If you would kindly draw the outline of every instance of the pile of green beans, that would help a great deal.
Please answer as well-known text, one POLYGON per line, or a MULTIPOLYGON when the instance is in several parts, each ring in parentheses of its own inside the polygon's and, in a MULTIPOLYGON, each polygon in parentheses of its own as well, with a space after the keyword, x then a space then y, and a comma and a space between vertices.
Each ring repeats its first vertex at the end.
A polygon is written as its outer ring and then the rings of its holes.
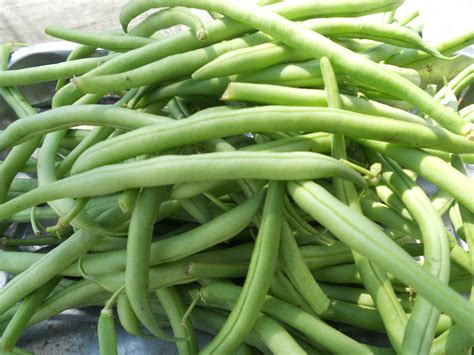
POLYGON ((257 1, 243 5, 235 0, 131 0, 120 13, 121 28, 94 34, 50 25, 46 34, 79 44, 64 63, 8 71, 8 62, 15 43, 0 46, 0 94, 18 118, 0 133, 0 225, 0 270, 13 276, 0 289, 0 353, 24 354, 23 331, 66 310, 93 306, 96 311, 99 354, 118 354, 122 339, 117 339, 117 325, 135 337, 152 337, 175 343, 179 354, 438 354, 469 354, 474 346, 474 183, 464 165, 474 163, 473 103, 463 100, 472 83, 474 62, 445 80, 445 86, 433 90, 416 69, 436 61, 449 61, 453 52, 474 43, 472 30, 440 43, 429 44, 413 28, 418 11, 398 19, 397 12, 404 0, 257 1), (40 110, 25 99, 18 87, 48 81, 58 81, 50 110, 40 110), (199 349, 196 330, 213 334, 212 340, 199 349), (159 31, 178 25, 186 28, 170 36, 159 31), (207 10, 212 20, 202 20, 191 9, 207 10), (428 195, 419 184, 427 180, 436 193, 428 195), (370 14, 383 14, 383 20, 361 18, 370 14), (149 10, 154 11, 139 22, 135 18, 149 10), (107 51, 102 57, 93 56, 99 47, 107 51), (445 226, 449 219, 454 231, 445 226))

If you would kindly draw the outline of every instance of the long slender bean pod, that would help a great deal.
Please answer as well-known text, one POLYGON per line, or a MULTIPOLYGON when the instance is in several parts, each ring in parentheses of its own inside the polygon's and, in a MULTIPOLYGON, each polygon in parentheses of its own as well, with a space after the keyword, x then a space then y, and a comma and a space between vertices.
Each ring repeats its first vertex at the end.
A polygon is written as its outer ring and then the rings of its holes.
POLYGON ((122 287, 114 293, 110 299, 106 303, 102 310, 101 310, 97 326, 98 339, 99 345, 99 350, 101 355, 118 355, 118 349, 117 338, 114 319, 113 307, 117 299, 122 292, 124 287, 122 287))
POLYGON ((353 113, 336 109, 325 108, 293 107, 276 107, 258 107, 220 113, 203 114, 183 120, 157 126, 144 127, 97 144, 82 155, 76 162, 72 169, 73 173, 89 170, 94 167, 124 160, 136 156, 209 139, 226 137, 232 135, 251 132, 288 131, 294 130, 303 131, 323 131, 342 134, 355 138, 378 139, 418 147, 431 147, 452 152, 463 153, 474 151, 474 143, 465 138, 448 132, 440 128, 353 113), (131 140, 134 144, 130 145, 131 140))
POLYGON ((202 351, 205 354, 231 352, 245 338, 257 321, 259 317, 259 311, 270 286, 272 276, 276 266, 278 251, 280 243, 281 223, 283 208, 283 186, 281 182, 270 181, 268 189, 261 224, 250 263, 248 273, 241 294, 224 325, 216 336, 202 351))
MULTIPOLYGON (((470 29, 433 45, 435 49, 444 54, 448 55, 468 46, 474 44, 474 31, 470 29)), ((417 65, 426 59, 430 59, 430 55, 413 49, 406 49, 394 54, 385 61, 386 63, 401 66, 410 66, 417 65)))
POLYGON ((28 68, 7 71, 0 73, 0 86, 13 86, 28 85, 41 82, 57 80, 58 79, 71 78, 75 76, 82 75, 106 62, 108 60, 114 57, 114 55, 103 57, 80 59, 73 61, 28 68))
POLYGON ((9 146, 27 141, 53 131, 84 124, 100 125, 130 130, 149 125, 171 122, 173 121, 166 117, 136 112, 126 109, 117 107, 101 105, 81 105, 64 107, 36 114, 14 122, 7 127, 0 135, 0 149, 4 149, 9 146))
MULTIPOLYGON (((389 338, 395 349, 399 349, 401 344, 403 329, 406 324, 406 316, 401 306, 397 301, 395 293, 385 271, 375 265, 357 251, 352 250, 354 260, 361 275, 364 285, 373 297, 375 301, 380 314, 386 327, 389 338)), ((336 79, 331 63, 325 56, 320 61, 327 97, 328 107, 339 108, 342 106, 336 79)), ((362 213, 357 192, 354 184, 335 178, 333 182, 334 193, 336 197, 356 212, 362 213)), ((331 153, 336 159, 347 159, 345 139, 343 135, 333 135, 331 153)))
POLYGON ((138 198, 131 217, 129 229, 126 255, 127 255, 125 278, 125 290, 133 310, 139 319, 150 332, 157 337, 164 340, 173 340, 165 334, 156 321, 152 312, 148 292, 142 292, 148 288, 148 273, 150 257, 150 247, 154 224, 156 217, 162 201, 164 200, 167 189, 160 187, 155 187, 142 190, 138 198))
POLYGON ((185 306, 181 297, 174 287, 168 287, 166 288, 158 288, 155 292, 170 322, 175 338, 183 338, 187 341, 177 343, 178 352, 183 355, 192 354, 197 354, 198 350, 197 346, 196 337, 191 319, 182 320, 186 310, 185 306))
POLYGON ((46 34, 57 38, 89 46, 98 47, 115 51, 125 51, 138 48, 154 42, 156 40, 137 36, 128 36, 108 34, 97 34, 64 28, 56 26, 47 26, 45 30, 46 34))
POLYGON ((81 174, 77 174, 38 188, 7 202, 0 206, 0 221, 22 210, 47 201, 65 198, 78 198, 109 194, 131 188, 161 186, 192 181, 204 181, 210 178, 222 180, 249 179, 272 179, 276 180, 311 179, 334 176, 352 181, 360 186, 366 185, 363 178, 357 173, 336 160, 316 153, 297 152, 291 153, 247 152, 204 153, 194 156, 174 156, 170 155, 122 164, 104 166, 81 174), (94 186, 92 192, 89 186, 94 186))
MULTIPOLYGON (((322 90, 310 89, 292 88, 275 85, 255 84, 247 83, 231 82, 220 99, 227 101, 244 101, 274 105, 301 106, 327 106, 326 93, 322 90)), ((418 117, 405 111, 388 106, 375 101, 360 98, 342 94, 340 94, 342 109, 368 115, 381 116, 414 123, 420 123, 424 124, 427 122, 418 117)))
POLYGON ((136 26, 128 34, 132 36, 148 37, 157 31, 181 24, 190 28, 199 40, 204 40, 207 38, 208 34, 202 21, 199 17, 187 9, 185 8, 174 7, 169 9, 164 9, 149 16, 136 26))
POLYGON ((306 302, 316 314, 320 315, 330 310, 330 304, 329 300, 314 279, 306 264, 299 250, 296 242, 287 223, 285 221, 282 228, 280 255, 284 270, 298 291, 303 297, 306 302))

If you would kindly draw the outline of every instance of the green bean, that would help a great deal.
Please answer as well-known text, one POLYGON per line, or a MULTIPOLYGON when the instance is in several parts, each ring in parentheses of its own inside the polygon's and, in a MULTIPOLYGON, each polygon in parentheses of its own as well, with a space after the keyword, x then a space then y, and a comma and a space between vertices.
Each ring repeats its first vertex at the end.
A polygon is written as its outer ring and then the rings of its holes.
POLYGON ((331 176, 335 176, 352 181, 362 187, 365 183, 360 175, 336 160, 316 153, 295 152, 290 153, 248 152, 203 153, 195 156, 178 156, 168 155, 141 161, 137 161, 116 165, 108 165, 66 178, 38 188, 7 202, 0 206, 0 221, 22 210, 44 202, 64 198, 78 198, 108 194, 130 188, 160 186, 191 181, 201 181, 209 179, 276 179, 280 180, 303 179, 314 179, 331 176), (89 186, 95 186, 92 191, 89 186))
POLYGON ((10 185, 9 191, 10 190, 11 191, 24 192, 29 191, 37 187, 37 180, 33 178, 18 177, 14 179, 13 179, 10 185))
MULTIPOLYGON (((323 290, 329 298, 344 302, 356 304, 360 306, 363 306, 375 308, 375 303, 371 295, 367 293, 362 289, 351 287, 336 285, 328 283, 320 283, 320 285, 323 290)), ((409 299, 409 297, 405 295, 397 295, 399 301, 405 309, 411 309, 413 301, 409 299)))
POLYGON ((474 64, 471 64, 458 73, 447 85, 442 88, 436 93, 435 98, 442 99, 446 94, 451 89, 454 95, 459 95, 464 88, 474 82, 474 64))
POLYGON ((403 202, 399 196, 383 181, 382 181, 374 187, 375 192, 377 197, 381 200, 388 206, 399 214, 406 219, 413 221, 413 217, 405 206, 403 202))
POLYGON ((271 181, 268 188, 262 219, 254 249, 242 291, 236 303, 224 325, 217 335, 213 339, 202 351, 205 355, 216 352, 231 352, 245 337, 255 325, 258 319, 261 306, 270 286, 272 276, 276 266, 278 251, 280 242, 281 220, 283 209, 283 183, 271 181))
POLYGON ((41 82, 57 80, 58 79, 70 78, 87 73, 89 71, 99 66, 114 57, 114 55, 108 55, 110 56, 103 57, 80 59, 74 61, 21 69, 7 71, 0 73, 0 86, 13 86, 28 85, 41 82))
MULTIPOLYGON (((34 315, 30 321, 29 325, 31 325, 53 316, 65 310, 75 308, 101 304, 110 297, 110 293, 118 290, 124 285, 125 276, 125 272, 117 272, 101 275, 93 275, 94 281, 88 280, 81 280, 66 288, 46 300, 34 315), (109 290, 105 292, 104 286, 109 290)), ((149 287, 151 291, 162 287, 168 287, 173 285, 191 283, 197 279, 185 274, 191 259, 185 259, 175 262, 162 265, 148 269, 150 282, 149 287)))
POLYGON ((125 190, 120 196, 118 202, 118 204, 122 212, 126 213, 132 211, 135 204, 140 191, 139 189, 128 189, 130 190, 125 190))
MULTIPOLYGON (((314 133, 305 135, 285 138, 260 144, 247 146, 239 149, 241 151, 268 151, 277 152, 300 151, 310 151, 318 153, 323 153, 330 150, 330 135, 323 133, 314 133)), ((227 182, 211 180, 211 181, 192 183, 185 183, 176 185, 171 194, 171 198, 189 198, 222 185, 222 184, 227 182)), ((225 148, 221 141, 220 148, 225 148)), ((230 148, 230 144, 225 144, 225 147, 230 148)), ((238 182, 243 190, 242 183, 238 182)), ((203 142, 200 142, 201 147, 203 142)))
MULTIPOLYGON (((35 216, 37 220, 53 220, 58 218, 58 214, 50 207, 37 207, 35 212, 35 216)), ((5 221, 13 223, 29 223, 32 211, 31 209, 27 209, 12 216, 5 221)))
POLYGON ((117 298, 117 310, 119 318, 120 323, 125 330, 129 333, 136 336, 143 337, 147 336, 141 331, 140 327, 140 323, 131 306, 126 295, 122 294, 117 298))
POLYGON ((171 287, 167 288, 158 288, 155 292, 168 317, 173 330, 174 336, 178 338, 183 338, 187 340, 184 342, 177 342, 178 352, 183 355, 190 354, 197 354, 198 350, 196 340, 196 336, 194 332, 193 325, 190 319, 182 320, 186 310, 180 295, 175 288, 171 287))
POLYGON ((288 186, 291 195, 297 204, 304 209, 337 237, 378 265, 382 268, 392 273, 403 282, 407 284, 441 310, 450 316, 463 327, 473 330, 474 307, 432 275, 417 265, 409 255, 403 251, 369 220, 353 211, 338 201, 322 188, 312 182, 296 183, 291 182, 288 186))
POLYGON ((431 201, 433 206, 440 216, 442 216, 448 211, 450 207, 454 202, 454 197, 453 197, 448 193, 443 190, 440 189, 432 196, 431 201))
POLYGON ((292 235, 291 230, 286 222, 283 222, 282 230, 280 254, 281 258, 281 262, 286 275, 287 275, 295 287, 315 314, 320 315, 326 312, 330 311, 330 304, 329 300, 316 282, 304 261, 303 257, 300 252, 297 244, 292 235))
MULTIPOLYGON (((326 93, 322 90, 290 88, 276 85, 252 84, 235 82, 229 84, 221 99, 233 101, 247 101, 265 104, 277 105, 300 106, 327 106, 326 93)), ((417 116, 389 106, 378 103, 378 102, 341 94, 341 104, 343 109, 363 114, 386 117, 414 123, 420 123, 425 124, 425 121, 417 116)))
POLYGON ((411 236, 413 238, 417 238, 421 235, 418 226, 410 220, 408 220, 386 205, 382 203, 372 200, 368 198, 362 198, 360 202, 364 215, 365 215, 372 220, 411 236))
MULTIPOLYGON (((389 93, 414 105, 448 130, 465 136, 469 135, 473 127, 465 124, 459 116, 434 100, 430 95, 407 80, 380 68, 371 61, 359 56, 353 56, 352 52, 334 43, 323 36, 305 29, 279 15, 264 10, 255 6, 243 6, 235 3, 212 1, 193 0, 184 2, 183 5, 208 10, 216 11, 261 30, 291 47, 304 50, 316 57, 326 56, 338 67, 342 68, 351 76, 374 87, 382 92, 389 93)), ((135 1, 128 4, 123 8, 120 18, 122 26, 125 30, 130 20, 143 11, 140 7, 144 3, 135 1)), ((182 1, 156 0, 145 3, 150 7, 177 5, 182 1)))
POLYGON ((325 131, 331 133, 347 134, 351 137, 379 139, 415 146, 435 147, 439 150, 446 150, 452 152, 469 152, 474 150, 474 144, 465 138, 448 132, 436 127, 431 127, 405 122, 353 113, 336 109, 325 108, 283 107, 274 106, 244 109, 222 113, 210 113, 167 124, 145 127, 121 135, 97 144, 82 155, 76 162, 72 169, 73 173, 89 170, 94 167, 119 161, 136 156, 208 139, 217 138, 248 132, 297 130, 308 131, 325 131), (134 144, 130 145, 131 140, 134 144))
POLYGON ((132 129, 141 127, 148 125, 158 124, 171 121, 169 118, 143 113, 134 112, 130 110, 116 107, 100 105, 83 105, 79 106, 70 106, 56 109, 36 114, 14 122, 7 127, 1 135, 0 150, 15 144, 21 143, 53 131, 65 128, 84 124, 105 125, 123 129, 132 129))
MULTIPOLYGON (((342 264, 338 265, 330 266, 313 271, 313 275, 317 281, 336 283, 344 283, 348 284, 352 283, 357 284, 361 284, 361 277, 357 270, 355 264, 342 264)), ((463 279, 471 274, 471 273, 458 267, 451 265, 450 280, 450 285, 455 280, 463 279)), ((394 283, 397 288, 400 292, 406 292, 413 293, 413 290, 405 287, 403 288, 399 288, 404 284, 389 272, 388 276, 391 282, 394 283)), ((408 248, 404 246, 405 251, 413 256, 421 256, 423 251, 418 247, 414 248, 408 248)), ((416 263, 422 266, 423 262, 420 261, 416 263)))
POLYGON ((159 326, 152 314, 150 302, 147 292, 142 291, 148 288, 148 276, 147 271, 149 267, 151 241, 155 219, 161 204, 165 197, 167 189, 160 187, 142 189, 132 214, 129 228, 126 257, 126 266, 125 279, 126 293, 133 310, 139 319, 150 332, 157 337, 164 340, 172 340, 173 338, 168 337, 159 326))
MULTIPOLYGON (((38 172, 38 186, 47 186, 48 183, 57 180, 54 172, 55 162, 55 154, 51 154, 51 152, 56 152, 60 142, 62 135, 55 135, 46 137, 39 155, 38 172)), ((71 225, 82 228, 86 232, 97 233, 102 236, 107 234, 112 235, 120 235, 124 233, 116 233, 102 226, 84 211, 80 211, 78 215, 70 222, 71 225)), ((47 202, 50 206, 60 217, 67 216, 71 210, 73 210, 76 205, 75 201, 71 199, 68 200, 52 201, 47 202)))
MULTIPOLYGON (((401 344, 403 329, 406 323, 406 316, 403 310, 397 301, 395 293, 385 271, 381 270, 358 252, 353 250, 352 252, 354 260, 358 269, 361 274, 364 285, 369 291, 376 303, 380 314, 386 327, 389 338, 395 349, 399 349, 401 344)), ((325 87, 327 94, 328 107, 339 108, 342 106, 336 79, 331 63, 326 57, 322 57, 320 61, 325 87)), ((357 213, 361 213, 361 209, 357 192, 355 186, 348 182, 335 178, 333 181, 333 187, 335 196, 357 213)), ((331 154, 337 159, 347 159, 345 140, 343 135, 333 135, 331 154)))
MULTIPOLYGON (((225 322, 225 316, 220 313, 199 307, 195 307, 190 315, 191 320, 195 328, 199 329, 208 333, 216 334, 225 322)), ((253 329, 251 333, 244 341, 245 343, 250 345, 256 348, 265 354, 268 350, 265 345, 264 342, 257 337, 253 329)), ((269 339, 265 338, 265 342, 268 343, 269 339)))
POLYGON ((338 241, 328 246, 304 246, 300 247, 300 250, 305 262, 311 270, 315 270, 326 266, 335 265, 341 264, 354 261, 353 260, 351 253, 348 247, 338 241))
POLYGON ((101 310, 97 326, 98 339, 99 345, 100 355, 118 355, 118 349, 116 332, 113 311, 113 307, 115 303, 121 292, 123 292, 124 286, 114 293, 110 299, 106 303, 102 310, 101 310))
POLYGON ((269 294, 284 301, 292 304, 297 306, 303 310, 308 313, 313 314, 313 312, 311 308, 302 297, 295 288, 291 282, 282 272, 277 269, 274 274, 273 277, 269 292, 269 294))
POLYGON ((20 239, 13 239, 4 237, 0 239, 0 245, 13 246, 30 246, 51 245, 55 245, 60 244, 63 240, 56 237, 39 237, 35 236, 30 238, 20 239))
POLYGON ((416 172, 441 189, 449 193, 471 212, 474 212, 474 193, 473 182, 469 180, 466 176, 458 172, 440 158, 434 157, 420 150, 384 143, 366 140, 357 140, 362 144, 396 161, 404 167, 408 168, 416 172))
POLYGON ((173 7, 175 8, 165 9, 160 11, 149 16, 136 26, 128 34, 132 36, 148 37, 159 30, 168 28, 180 24, 184 25, 190 28, 199 40, 207 40, 208 34, 203 23, 200 18, 185 8, 173 7))
POLYGON ((207 205, 207 201, 205 197, 201 195, 199 195, 191 198, 181 199, 179 201, 180 204, 186 212, 188 212, 199 224, 204 224, 210 221, 211 217, 209 209, 207 205))
POLYGON ((433 345, 430 351, 430 354, 453 354, 455 353, 460 354, 467 353, 471 350, 474 345, 474 337, 472 332, 466 332, 461 328, 457 325, 454 325, 439 336, 434 340, 433 345))
MULTIPOLYGON (((425 260, 424 267, 441 281, 447 284, 449 279, 449 247, 444 225, 439 215, 434 209, 429 199, 421 189, 409 178, 405 175, 400 167, 392 161, 371 154, 368 157, 383 163, 383 177, 401 198, 418 224, 423 236, 425 260)), ((408 353, 413 352, 427 355, 433 340, 436 325, 439 318, 440 312, 425 299, 417 296, 411 317, 407 324, 401 350, 408 353)))
POLYGON ((107 49, 120 52, 135 49, 149 44, 156 41, 153 39, 134 36, 125 36, 113 34, 97 34, 64 28, 56 26, 47 26, 45 29, 45 33, 49 35, 60 39, 85 45, 107 49))
POLYGON ((464 233, 464 227, 460 212, 459 205, 460 204, 454 203, 449 210, 448 214, 451 222, 453 226, 455 232, 457 236, 464 240, 466 239, 464 233))
POLYGON ((33 314, 41 304, 48 296, 61 280, 61 277, 55 277, 43 285, 26 297, 22 304, 8 324, 2 335, 1 344, 1 350, 5 352, 11 352, 33 314))
MULTIPOLYGON (((457 35, 434 44, 433 47, 444 55, 448 55, 470 45, 474 44, 474 31, 470 29, 465 32, 458 34, 457 35)), ((420 64, 425 59, 431 58, 429 54, 421 52, 417 50, 410 49, 406 49, 389 57, 385 62, 389 64, 400 66, 411 66, 420 64)))
MULTIPOLYGON (((277 299, 271 296, 266 296, 263 305, 262 311, 275 318, 293 327, 304 334, 313 344, 316 343, 331 351, 346 353, 356 353, 360 354, 367 353, 372 353, 366 345, 360 344, 327 325, 323 322, 307 313, 292 305, 277 299)), ((202 288, 200 293, 205 300, 221 303, 226 306, 235 302, 240 292, 240 288, 236 286, 220 283, 213 283, 202 288)))

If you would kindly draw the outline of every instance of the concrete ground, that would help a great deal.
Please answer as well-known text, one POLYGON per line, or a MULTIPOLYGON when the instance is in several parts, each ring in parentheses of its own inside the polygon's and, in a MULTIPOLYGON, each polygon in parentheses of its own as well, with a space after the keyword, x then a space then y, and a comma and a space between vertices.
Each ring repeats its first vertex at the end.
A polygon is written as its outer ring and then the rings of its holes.
MULTIPOLYGON (((43 30, 48 25, 55 25, 88 31, 97 31, 119 27, 118 15, 122 6, 126 4, 128 0, 71 0, 67 1, 57 0, 0 0, 0 42, 6 42, 10 41, 27 42, 33 44, 55 40, 44 34, 43 30)), ((474 0, 407 0, 400 12, 405 12, 409 9, 419 8, 422 20, 425 24, 424 33, 426 39, 435 41, 474 27, 472 20, 474 13, 474 0)))

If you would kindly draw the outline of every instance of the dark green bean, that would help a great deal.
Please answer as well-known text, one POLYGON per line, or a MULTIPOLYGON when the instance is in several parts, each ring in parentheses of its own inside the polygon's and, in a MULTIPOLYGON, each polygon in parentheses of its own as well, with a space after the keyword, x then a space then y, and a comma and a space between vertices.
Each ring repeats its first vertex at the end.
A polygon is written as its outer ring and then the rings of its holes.
POLYGON ((248 334, 258 321, 260 309, 270 286, 272 276, 276 266, 279 246, 280 242, 281 224, 281 220, 283 209, 283 186, 281 182, 270 181, 268 189, 262 219, 254 250, 250 261, 249 270, 240 295, 228 318, 220 331, 213 339, 202 351, 205 355, 216 352, 221 352, 225 353, 232 352, 237 346, 248 334))

